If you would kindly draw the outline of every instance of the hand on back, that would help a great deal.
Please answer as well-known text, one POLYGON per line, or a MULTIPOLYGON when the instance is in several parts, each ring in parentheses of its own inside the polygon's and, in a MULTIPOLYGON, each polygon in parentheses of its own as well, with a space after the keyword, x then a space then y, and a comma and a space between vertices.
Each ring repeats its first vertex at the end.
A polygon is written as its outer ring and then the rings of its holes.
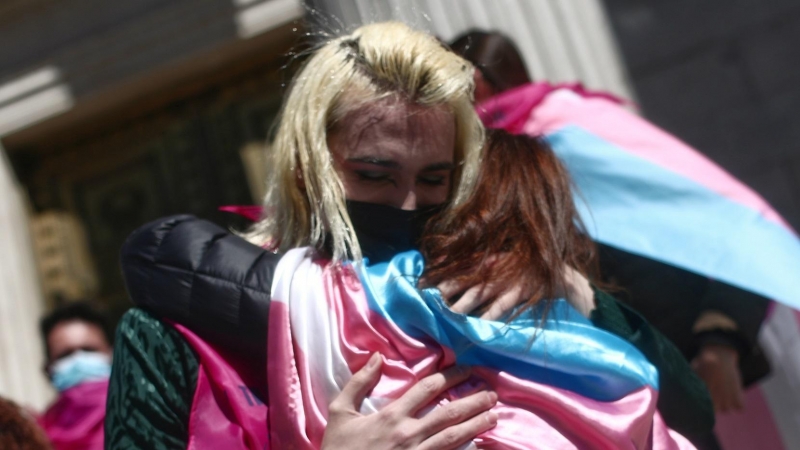
MULTIPOLYGON (((444 299, 451 299, 463 292, 461 296, 454 302, 450 302, 452 311, 464 314, 470 314, 489 302, 490 306, 478 317, 488 320, 499 320, 521 303, 525 302, 530 297, 529 293, 523 292, 522 282, 509 285, 487 284, 472 286, 463 286, 454 282, 446 281, 437 285, 444 299)), ((566 265, 564 272, 565 278, 562 292, 558 296, 564 298, 577 310, 587 318, 595 308, 594 293, 588 280, 580 272, 566 265)))

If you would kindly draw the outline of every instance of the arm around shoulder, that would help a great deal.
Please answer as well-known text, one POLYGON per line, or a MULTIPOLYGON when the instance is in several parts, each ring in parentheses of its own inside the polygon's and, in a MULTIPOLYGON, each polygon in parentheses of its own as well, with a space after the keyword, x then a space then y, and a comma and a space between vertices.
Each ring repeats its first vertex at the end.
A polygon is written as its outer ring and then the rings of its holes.
POLYGON ((280 256, 252 244, 213 223, 191 216, 184 215, 164 218, 145 225, 132 233, 123 246, 121 253, 121 265, 127 288, 132 300, 137 306, 186 326, 205 340, 242 353, 262 355, 266 353, 266 338, 272 279, 280 256))

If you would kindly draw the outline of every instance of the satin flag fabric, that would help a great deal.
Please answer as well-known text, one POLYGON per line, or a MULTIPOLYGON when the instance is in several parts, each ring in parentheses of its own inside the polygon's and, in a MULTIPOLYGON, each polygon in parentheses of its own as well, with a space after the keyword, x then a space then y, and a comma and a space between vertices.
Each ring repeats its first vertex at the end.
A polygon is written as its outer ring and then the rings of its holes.
POLYGON ((446 392, 420 414, 488 386, 497 392, 499 400, 495 410, 500 418, 497 427, 481 435, 463 448, 530 449, 683 449, 694 448, 681 436, 666 427, 656 409, 658 376, 655 369, 640 352, 624 340, 595 328, 563 300, 557 301, 544 323, 533 311, 509 323, 483 320, 451 312, 436 290, 417 291, 415 284, 423 269, 422 256, 416 252, 400 253, 388 263, 371 265, 335 264, 313 258, 309 249, 293 249, 279 261, 273 283, 268 332, 269 414, 270 442, 273 448, 319 449, 328 414, 327 407, 351 377, 377 350, 384 357, 381 380, 361 407, 364 414, 375 413, 422 378, 457 363, 473 366, 472 377, 461 385, 446 392))
POLYGON ((672 136, 625 109, 604 95, 594 95, 573 87, 559 89, 546 83, 537 83, 508 91, 478 106, 477 110, 487 126, 533 135, 543 135, 568 168, 578 190, 576 202, 588 231, 595 240, 631 252, 674 265, 753 292, 796 308, 800 307, 800 240, 792 229, 761 197, 696 151, 672 136))
POLYGON ((102 450, 104 445, 104 424, 108 384, 108 380, 97 380, 83 383, 65 390, 38 420, 39 424, 44 430, 51 442, 55 450, 102 450))
POLYGON ((261 381, 252 376, 253 371, 248 366, 248 362, 224 353, 200 338, 187 328, 181 325, 172 323, 173 328, 179 331, 198 357, 199 368, 198 377, 189 417, 187 450, 217 449, 236 450, 269 450, 268 409, 254 385, 261 381))
POLYGON ((800 329, 796 310, 800 305, 800 240, 794 230, 758 195, 691 147, 627 110, 610 95, 588 92, 576 85, 551 85, 547 83, 534 83, 503 93, 478 106, 477 111, 487 126, 536 136, 543 135, 567 167, 577 188, 575 199, 588 232, 597 241, 701 274, 780 302, 765 322, 759 339, 772 365, 772 376, 747 393, 745 413, 719 414, 717 420, 718 435, 726 450, 757 448, 800 448, 800 329))

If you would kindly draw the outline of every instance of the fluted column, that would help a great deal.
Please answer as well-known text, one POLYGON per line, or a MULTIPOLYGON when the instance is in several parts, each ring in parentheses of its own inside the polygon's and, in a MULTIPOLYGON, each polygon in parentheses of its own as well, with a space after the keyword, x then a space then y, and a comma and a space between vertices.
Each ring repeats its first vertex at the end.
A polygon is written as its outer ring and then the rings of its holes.
POLYGON ((52 397, 53 393, 42 373, 43 357, 42 343, 38 330, 38 322, 44 310, 44 302, 39 284, 29 226, 26 198, 13 173, 4 151, 0 144, 0 395, 14 400, 22 404, 41 410, 52 397))

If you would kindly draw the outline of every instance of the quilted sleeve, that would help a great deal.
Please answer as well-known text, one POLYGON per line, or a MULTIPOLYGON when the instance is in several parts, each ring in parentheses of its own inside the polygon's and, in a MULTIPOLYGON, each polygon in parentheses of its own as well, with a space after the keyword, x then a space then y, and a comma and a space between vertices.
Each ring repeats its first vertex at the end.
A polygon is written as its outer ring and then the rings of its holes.
POLYGON ((192 216, 183 215, 169 217, 152 222, 138 229, 126 240, 121 252, 121 265, 128 292, 136 305, 153 313, 156 317, 169 319, 188 327, 205 340, 252 359, 259 365, 266 366, 266 342, 271 283, 275 268, 280 257, 252 244, 212 223, 192 216))

